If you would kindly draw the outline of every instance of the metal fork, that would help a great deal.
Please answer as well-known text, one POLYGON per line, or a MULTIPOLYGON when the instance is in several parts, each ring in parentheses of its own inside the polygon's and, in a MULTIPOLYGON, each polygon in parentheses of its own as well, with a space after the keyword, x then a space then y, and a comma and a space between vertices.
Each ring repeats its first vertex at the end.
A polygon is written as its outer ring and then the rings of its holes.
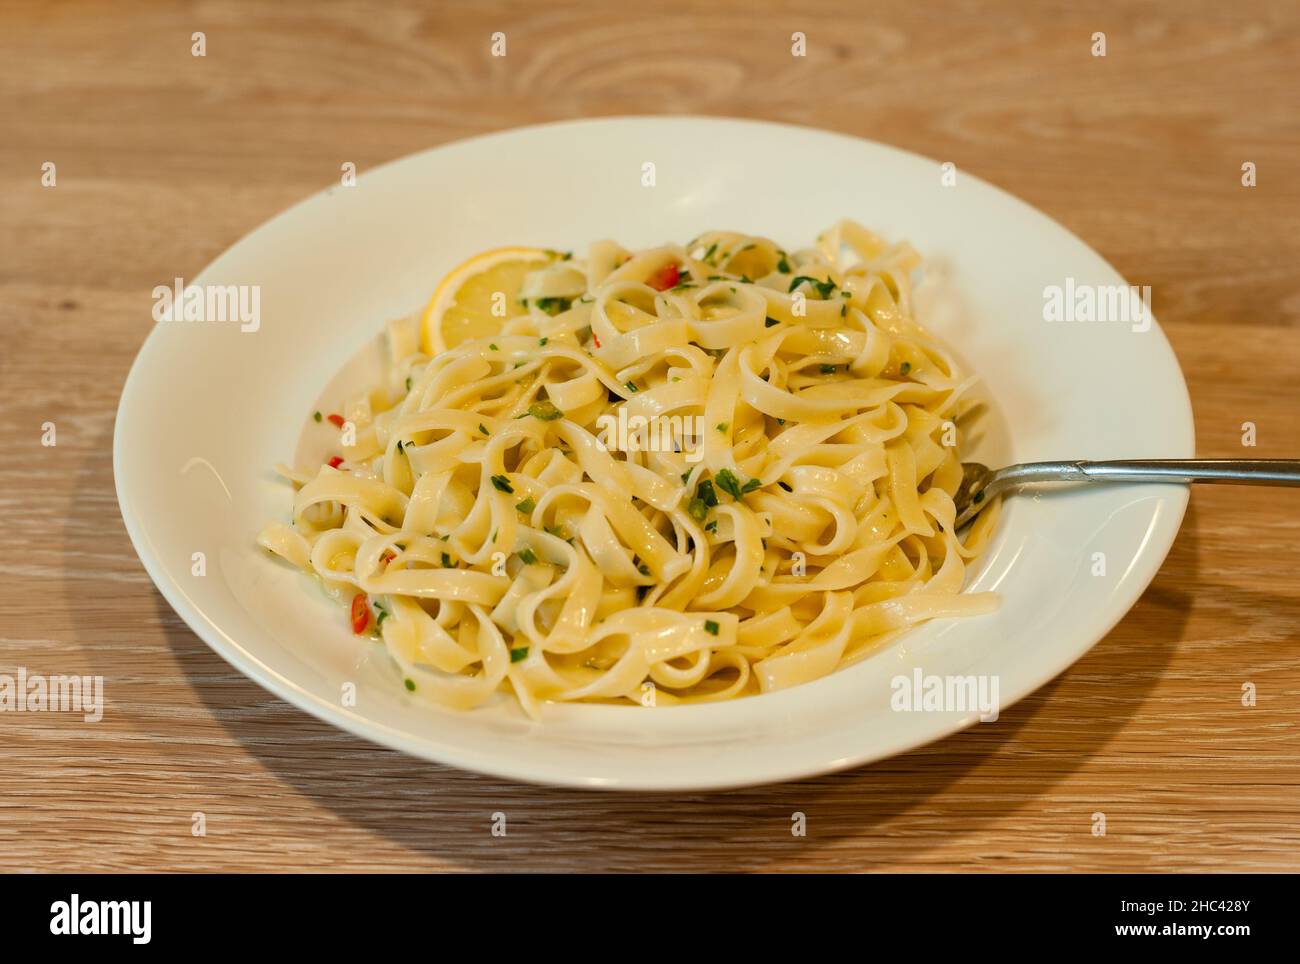
POLYGON ((1300 486, 1300 460, 1131 460, 1044 462, 1016 464, 995 470, 976 462, 963 463, 963 479, 954 498, 956 506, 956 526, 960 528, 969 522, 1000 493, 1012 487, 1028 483, 1051 482, 1093 483, 1098 482, 1196 482, 1265 485, 1300 486))

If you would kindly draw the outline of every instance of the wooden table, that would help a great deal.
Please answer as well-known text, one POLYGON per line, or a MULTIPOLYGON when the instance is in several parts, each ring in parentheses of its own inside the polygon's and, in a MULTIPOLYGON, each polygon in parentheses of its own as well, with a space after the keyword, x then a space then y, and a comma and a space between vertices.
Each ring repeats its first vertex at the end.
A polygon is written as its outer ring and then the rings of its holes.
POLYGON ((529 788, 417 761, 341 733, 272 698, 209 651, 161 600, 132 551, 116 508, 110 457, 114 413, 127 368, 150 329, 151 287, 196 270, 263 219, 335 180, 346 159, 364 168, 454 138, 535 122, 580 116, 666 112, 767 117, 874 137, 947 161, 1013 191, 1086 239, 1134 283, 1147 284, 1190 383, 1202 456, 1300 456, 1300 114, 1300 17, 1294 5, 1262 2, 1077 5, 955 3, 922 13, 921 4, 746 1, 652 12, 659 5, 563 4, 6 4, 0 19, 0 558, 1 670, 104 675, 109 703, 102 723, 67 714, 0 714, 0 870, 256 869, 753 870, 1299 870, 1300 817, 1300 492, 1200 487, 1169 559, 1146 595, 1107 639, 1058 679, 989 724, 896 759, 818 780, 726 793, 657 797, 529 788), (489 56, 490 33, 506 31, 508 56, 489 56), (508 837, 490 835, 492 812, 508 813, 508 837), (807 57, 790 56, 792 32, 807 33, 807 57), (791 836, 792 812, 807 814, 807 837, 791 836), (191 56, 192 32, 206 32, 206 57, 191 56), (56 163, 57 187, 41 187, 43 162, 56 163), (1258 445, 1242 448, 1242 422, 1256 424, 1258 445), (1106 32, 1107 57, 1091 56, 1094 31, 1106 32), (42 423, 57 424, 57 447, 42 446, 42 423), (1257 165, 1258 186, 1241 185, 1243 162, 1257 165), (1258 705, 1242 707, 1242 683, 1256 684, 1258 705), (191 834, 194 812, 206 814, 206 836, 191 834), (1095 812, 1106 814, 1106 835, 1092 833, 1095 812))

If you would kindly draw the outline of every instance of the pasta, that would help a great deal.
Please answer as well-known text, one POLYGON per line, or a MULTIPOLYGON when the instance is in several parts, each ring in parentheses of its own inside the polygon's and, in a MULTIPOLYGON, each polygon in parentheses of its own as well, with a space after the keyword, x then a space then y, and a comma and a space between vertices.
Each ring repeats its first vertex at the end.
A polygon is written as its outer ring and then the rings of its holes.
POLYGON ((297 487, 291 524, 270 524, 259 544, 319 578, 328 591, 352 604, 353 628, 382 644, 400 668, 406 688, 443 706, 468 710, 505 691, 536 719, 545 701, 596 701, 664 705, 721 700, 783 689, 830 674, 925 620, 988 613, 997 606, 993 593, 961 593, 967 565, 986 545, 998 513, 992 506, 961 537, 954 529, 954 496, 962 475, 957 442, 980 407, 973 378, 911 318, 911 277, 920 260, 909 244, 889 244, 854 222, 843 220, 804 250, 788 252, 763 238, 716 230, 687 243, 631 252, 608 240, 592 244, 585 259, 550 251, 538 256, 510 301, 493 291, 492 310, 450 330, 409 317, 388 326, 389 379, 330 417, 340 431, 340 454, 321 466, 279 469, 297 487))

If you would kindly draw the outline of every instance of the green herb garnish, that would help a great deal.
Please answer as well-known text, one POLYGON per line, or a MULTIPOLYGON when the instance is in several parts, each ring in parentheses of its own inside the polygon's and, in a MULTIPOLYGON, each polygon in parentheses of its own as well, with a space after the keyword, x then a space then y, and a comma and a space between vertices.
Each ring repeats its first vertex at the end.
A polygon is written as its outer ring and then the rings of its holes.
POLYGON ((731 495, 733 499, 740 500, 743 494, 741 484, 735 475, 728 469, 723 468, 715 476, 715 480, 719 488, 731 495))
POLYGON ((570 299, 559 297, 545 297, 535 299, 534 305, 549 315, 553 316, 570 309, 572 303, 570 299))
POLYGON ((536 402, 529 406, 528 410, 528 414, 543 421, 551 421, 559 419, 563 417, 564 413, 555 406, 549 399, 544 399, 536 402))
POLYGON ((835 290, 837 286, 833 280, 821 281, 813 277, 800 275, 795 277, 790 284, 788 291, 792 293, 802 282, 807 282, 815 288, 822 299, 828 298, 831 292, 835 290))
POLYGON ((713 620, 705 620, 704 627, 705 631, 716 637, 719 633, 720 627, 718 622, 713 620))
POLYGON ((519 648, 512 648, 510 652, 511 663, 515 663, 520 662, 526 658, 529 652, 529 647, 521 647, 519 648))
POLYGON ((520 512, 527 514, 530 514, 534 512, 536 508, 536 502, 530 495, 516 505, 516 509, 520 512))
POLYGON ((520 559, 527 565, 531 565, 536 564, 538 560, 534 550, 530 547, 526 546, 517 552, 520 559))
POLYGON ((495 488, 502 492, 509 494, 513 494, 514 490, 507 475, 492 475, 491 481, 495 488))

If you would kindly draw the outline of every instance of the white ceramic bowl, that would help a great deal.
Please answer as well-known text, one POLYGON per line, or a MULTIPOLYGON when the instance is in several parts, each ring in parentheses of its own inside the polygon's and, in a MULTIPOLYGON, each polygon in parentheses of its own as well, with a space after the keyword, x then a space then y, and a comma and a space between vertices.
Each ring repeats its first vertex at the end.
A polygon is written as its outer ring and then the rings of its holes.
POLYGON ((1194 445, 1190 404, 1178 364, 1158 325, 1143 333, 1119 322, 1044 322, 1044 289, 1055 284, 1124 284, 1116 272, 1082 242, 1028 205, 962 172, 946 187, 939 163, 875 143, 799 127, 706 118, 618 118, 532 127, 458 142, 360 173, 357 185, 320 192, 249 234, 190 282, 261 286, 261 325, 255 333, 223 322, 160 322, 148 337, 124 387, 116 423, 114 462, 120 508, 137 551, 161 593, 197 634, 240 671, 290 703, 356 734, 425 758, 516 779, 565 785, 641 789, 702 789, 784 780, 862 764, 939 738, 975 721, 976 712, 898 712, 891 709, 891 679, 901 674, 996 676, 1003 708, 1068 668, 1122 617, 1152 579, 1176 534, 1188 497, 1181 485, 1107 486, 1012 498, 989 551, 976 567, 970 588, 1000 592, 1003 606, 991 616, 928 624, 854 667, 788 691, 721 704, 663 708, 557 705, 533 725, 506 698, 471 713, 444 712, 409 695, 382 649, 352 636, 343 613, 302 576, 268 558, 253 542, 263 522, 288 514, 292 494, 270 467, 293 456, 304 417, 329 381, 375 337, 385 321, 421 306, 442 274, 472 252, 506 243, 580 249, 593 238, 614 237, 633 247, 689 238, 708 228, 740 229, 801 247, 840 217, 852 217, 892 239, 910 239, 926 259, 917 312, 986 382, 1001 415, 973 453, 989 463, 1054 458, 1191 457, 1194 445), (343 705, 345 685, 356 687, 356 706, 343 705), (655 186, 642 184, 646 163, 654 164, 655 186), (198 552, 206 559, 206 575, 193 575, 198 552))

